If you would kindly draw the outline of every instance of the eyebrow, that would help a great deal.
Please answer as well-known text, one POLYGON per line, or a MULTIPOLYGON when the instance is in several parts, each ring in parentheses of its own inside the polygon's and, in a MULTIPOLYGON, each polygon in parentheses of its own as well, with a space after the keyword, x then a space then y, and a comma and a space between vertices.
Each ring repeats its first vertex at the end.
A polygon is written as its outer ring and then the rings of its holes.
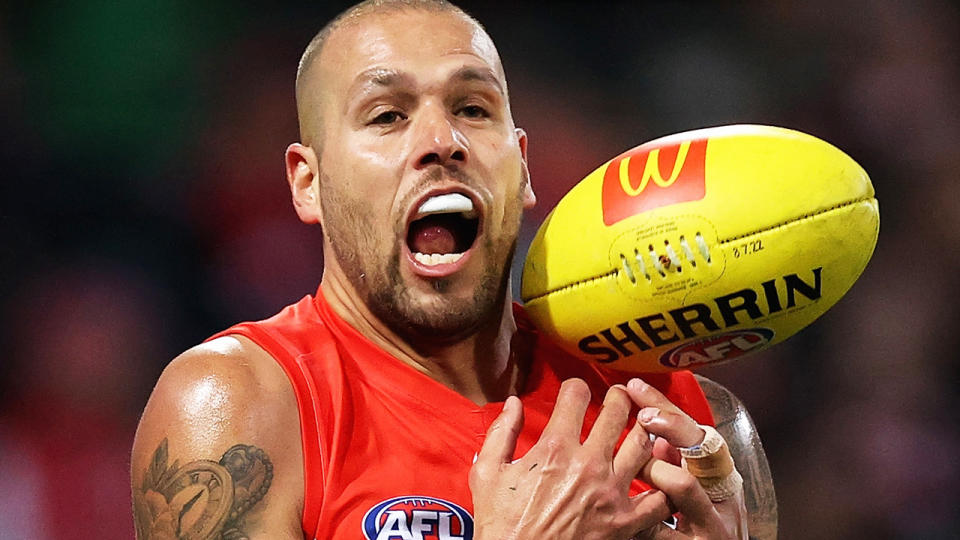
POLYGON ((401 85, 408 86, 412 86, 414 82, 411 75, 398 71, 382 68, 370 68, 360 73, 355 79, 350 89, 350 94, 361 93, 367 93, 374 87, 385 87, 401 85))
MULTIPOLYGON (((415 86, 415 81, 411 75, 397 70, 375 67, 366 70, 357 75, 350 89, 350 94, 365 94, 377 87, 406 86, 415 86)), ((492 70, 485 68, 479 68, 471 66, 463 66, 452 73, 449 79, 454 81, 467 82, 481 82, 489 84, 497 89, 501 95, 506 95, 505 90, 499 79, 492 70)))
POLYGON ((485 68, 479 68, 471 66, 465 66, 455 71, 451 76, 451 80, 455 80, 465 82, 473 82, 475 81, 488 83, 496 88, 501 95, 507 95, 499 79, 492 70, 485 68))

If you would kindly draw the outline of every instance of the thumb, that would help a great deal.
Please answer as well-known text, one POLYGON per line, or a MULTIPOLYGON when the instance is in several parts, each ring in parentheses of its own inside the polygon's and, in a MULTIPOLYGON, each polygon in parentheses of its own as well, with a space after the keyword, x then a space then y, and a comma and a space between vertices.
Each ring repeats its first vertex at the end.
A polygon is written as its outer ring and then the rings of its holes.
POLYGON ((520 400, 515 396, 508 396, 501 412, 488 429, 485 439, 477 458, 477 464, 488 464, 496 466, 511 461, 516 447, 516 442, 523 424, 523 409, 520 400))

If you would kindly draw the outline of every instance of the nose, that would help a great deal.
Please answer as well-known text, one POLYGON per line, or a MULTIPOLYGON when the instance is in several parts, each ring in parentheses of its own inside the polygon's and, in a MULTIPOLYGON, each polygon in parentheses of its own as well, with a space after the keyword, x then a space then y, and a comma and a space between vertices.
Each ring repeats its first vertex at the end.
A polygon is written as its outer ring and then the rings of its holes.
POLYGON ((412 155, 415 169, 422 169, 434 164, 445 166, 466 164, 468 156, 468 142, 465 136, 456 125, 443 106, 436 104, 424 103, 418 118, 419 122, 416 130, 416 138, 414 151, 412 155))

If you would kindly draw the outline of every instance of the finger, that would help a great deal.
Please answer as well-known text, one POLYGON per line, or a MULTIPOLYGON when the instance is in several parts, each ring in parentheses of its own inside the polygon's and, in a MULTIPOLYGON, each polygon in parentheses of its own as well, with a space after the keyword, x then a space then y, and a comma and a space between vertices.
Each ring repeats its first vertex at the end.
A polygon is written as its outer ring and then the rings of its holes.
POLYGON ((677 447, 690 447, 698 445, 703 441, 705 433, 694 420, 684 413, 670 410, 665 410, 655 407, 648 407, 640 410, 638 418, 648 432, 664 439, 671 444, 677 447))
POLYGON ((631 401, 622 384, 610 388, 607 392, 600 412, 583 446, 589 446, 597 448, 604 456, 609 457, 613 456, 613 452, 622 434, 630 413, 631 401))
POLYGON ((663 409, 673 409, 679 411, 680 409, 675 405, 658 390, 654 387, 639 378, 633 378, 627 383, 626 388, 628 393, 635 403, 641 408, 648 407, 657 407, 663 409))
POLYGON ((690 537, 674 529, 662 522, 634 536, 633 540, 688 540, 690 537))
POLYGON ((583 425, 584 415, 587 409, 591 396, 589 388, 585 382, 579 379, 568 379, 562 383, 554 409, 542 434, 541 439, 557 437, 563 439, 573 438, 579 443, 583 425))
POLYGON ((523 425, 523 410, 520 400, 515 396, 508 396, 501 412, 488 429, 484 442, 478 454, 477 464, 493 464, 497 465, 510 462, 515 451, 517 439, 523 425))
POLYGON ((700 484, 696 478, 681 468, 657 459, 650 459, 641 471, 641 478, 650 485, 665 493, 670 502, 674 505, 688 523, 696 529, 705 530, 716 529, 723 526, 719 514, 700 484))
POLYGON ((655 538, 659 527, 663 521, 669 518, 673 512, 670 507, 668 498, 661 490, 652 489, 631 498, 633 505, 630 528, 638 532, 634 538, 655 538))
POLYGON ((623 487, 628 487, 632 481, 639 473, 645 463, 651 458, 653 450, 653 444, 643 426, 637 421, 627 435, 614 457, 613 464, 614 472, 623 487))
POLYGON ((627 386, 627 391, 633 401, 642 408, 638 417, 646 430, 678 447, 688 447, 701 443, 705 434, 698 426, 696 422, 665 397, 655 388, 639 379, 632 379, 627 386))
POLYGON ((678 449, 672 445, 665 439, 657 437, 653 444, 653 457, 674 465, 679 466, 681 465, 681 455, 678 449))

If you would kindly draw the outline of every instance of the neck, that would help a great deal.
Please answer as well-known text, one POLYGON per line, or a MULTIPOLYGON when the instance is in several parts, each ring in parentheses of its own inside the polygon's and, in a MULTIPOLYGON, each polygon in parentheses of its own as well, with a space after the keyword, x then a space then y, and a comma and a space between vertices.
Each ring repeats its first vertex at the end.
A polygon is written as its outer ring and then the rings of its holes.
POLYGON ((479 405, 504 400, 507 396, 518 394, 523 383, 525 356, 521 344, 515 343, 516 325, 512 309, 512 299, 509 284, 498 316, 494 316, 476 332, 458 341, 446 343, 442 342, 411 343, 399 336, 375 317, 346 280, 333 279, 325 272, 321 288, 328 303, 337 314, 362 334, 394 357, 443 384, 479 405))

